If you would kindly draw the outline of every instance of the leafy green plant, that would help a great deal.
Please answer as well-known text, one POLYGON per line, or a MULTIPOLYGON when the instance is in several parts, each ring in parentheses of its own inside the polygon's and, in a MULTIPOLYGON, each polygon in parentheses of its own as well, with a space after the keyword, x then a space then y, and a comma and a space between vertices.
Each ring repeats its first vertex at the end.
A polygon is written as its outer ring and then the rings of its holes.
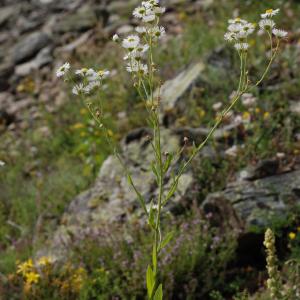
MULTIPOLYGON (((138 190, 130 173, 116 147, 111 143, 109 131, 105 122, 103 107, 101 101, 101 86, 103 81, 110 73, 105 70, 96 71, 92 69, 83 68, 74 72, 82 78, 80 82, 76 83, 70 73, 70 64, 66 63, 56 71, 58 76, 74 82, 73 93, 81 97, 93 118, 106 135, 108 141, 126 173, 129 184, 135 192, 138 200, 148 220, 152 238, 151 254, 152 260, 146 270, 147 295, 150 300, 163 300, 163 289, 161 281, 161 273, 160 264, 163 250, 173 238, 173 231, 163 233, 161 228, 162 212, 164 207, 170 200, 176 191, 182 176, 197 155, 209 141, 218 127, 244 94, 261 84, 265 78, 278 52, 281 39, 287 36, 287 32, 276 28, 273 17, 280 11, 271 9, 262 14, 259 23, 259 32, 268 36, 270 47, 270 54, 267 66, 257 81, 252 83, 249 76, 248 55, 250 47, 248 40, 249 36, 255 32, 255 25, 245 20, 238 18, 229 21, 228 31, 225 35, 225 40, 233 43, 240 59, 240 76, 237 90, 232 97, 230 102, 217 116, 214 124, 204 140, 197 145, 193 143, 191 153, 188 159, 179 164, 179 168, 175 168, 184 150, 188 145, 188 139, 184 138, 184 145, 174 153, 165 152, 161 139, 161 126, 160 122, 161 104, 160 92, 161 88, 160 81, 157 76, 158 67, 154 59, 154 47, 158 44, 158 40, 165 35, 165 29, 159 25, 160 16, 165 12, 165 8, 160 7, 158 0, 149 0, 144 2, 133 11, 133 15, 144 24, 135 29, 138 34, 130 35, 122 41, 122 46, 127 51, 124 59, 128 62, 126 68, 131 75, 133 84, 145 106, 148 116, 147 120, 153 135, 148 138, 153 150, 154 159, 150 166, 158 187, 158 194, 156 199, 152 199, 148 210, 144 196, 138 190), (97 91, 98 96, 98 102, 94 103, 86 96, 97 91), (165 187, 165 179, 170 173, 172 180, 170 188, 165 187)), ((118 41, 119 37, 115 35, 112 40, 118 41)))

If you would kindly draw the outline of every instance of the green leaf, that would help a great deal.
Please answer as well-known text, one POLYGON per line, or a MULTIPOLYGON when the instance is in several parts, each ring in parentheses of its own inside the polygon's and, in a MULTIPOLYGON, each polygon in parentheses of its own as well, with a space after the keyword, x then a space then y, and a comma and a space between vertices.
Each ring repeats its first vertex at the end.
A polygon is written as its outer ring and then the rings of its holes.
POLYGON ((163 170, 165 174, 168 170, 172 161, 173 157, 173 156, 172 154, 168 154, 166 161, 165 161, 163 169, 163 170))
POLYGON ((152 171, 154 174, 156 178, 157 184, 159 181, 160 177, 156 167, 154 163, 152 161, 151 165, 152 171))
POLYGON ((174 236, 174 231, 170 232, 165 236, 165 237, 161 243, 160 248, 160 250, 164 248, 171 240, 174 236))
POLYGON ((148 297, 151 298, 152 292, 155 282, 154 274, 153 273, 152 269, 150 265, 148 265, 146 276, 147 289, 148 297))
POLYGON ((163 294, 162 285, 161 283, 156 291, 153 299, 156 300, 162 300, 163 298, 163 294))
POLYGON ((163 207, 167 202, 173 195, 176 191, 178 186, 178 179, 176 179, 173 183, 170 190, 169 191, 166 197, 163 202, 163 207))

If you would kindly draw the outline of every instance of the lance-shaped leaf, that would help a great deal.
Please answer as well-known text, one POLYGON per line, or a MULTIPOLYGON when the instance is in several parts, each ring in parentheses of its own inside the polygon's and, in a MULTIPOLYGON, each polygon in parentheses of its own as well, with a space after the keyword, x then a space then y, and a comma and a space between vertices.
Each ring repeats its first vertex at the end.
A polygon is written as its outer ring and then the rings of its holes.
POLYGON ((155 281, 155 276, 152 269, 150 265, 148 265, 146 276, 146 280, 147 288, 148 297, 151 298, 152 292, 154 287, 155 281))

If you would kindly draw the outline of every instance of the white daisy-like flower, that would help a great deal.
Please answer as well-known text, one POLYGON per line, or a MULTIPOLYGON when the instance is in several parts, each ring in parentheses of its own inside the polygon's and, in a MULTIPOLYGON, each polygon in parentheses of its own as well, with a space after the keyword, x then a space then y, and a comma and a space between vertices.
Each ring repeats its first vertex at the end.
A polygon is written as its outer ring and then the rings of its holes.
POLYGON ((249 49, 249 44, 247 43, 236 43, 234 46, 236 50, 241 51, 245 51, 249 49))
POLYGON ((212 108, 214 109, 212 110, 218 111, 223 105, 223 103, 222 102, 218 102, 214 104, 213 104, 212 108))
POLYGON ((226 42, 227 41, 231 42, 235 40, 236 38, 236 34, 232 32, 228 32, 224 34, 224 38, 226 42))
POLYGON ((5 162, 1 160, 0 161, 0 167, 1 167, 5 166, 5 162))
POLYGON ((243 29, 242 30, 248 35, 252 34, 255 30, 255 25, 251 23, 247 23, 243 25, 243 29))
POLYGON ((136 35, 131 35, 129 36, 125 39, 123 40, 122 45, 124 48, 133 50, 133 49, 137 47, 140 41, 140 38, 136 35))
POLYGON ((145 6, 147 8, 151 8, 155 7, 159 5, 159 0, 147 0, 149 1, 144 1, 142 2, 142 6, 145 6))
POLYGON ((156 16, 160 16, 165 13, 166 9, 165 7, 155 7, 153 8, 153 12, 154 12, 156 16))
POLYGON ((57 77, 61 77, 65 75, 68 71, 70 68, 70 64, 67 62, 65 63, 60 67, 57 69, 56 74, 57 77))
POLYGON ((119 41, 119 37, 118 34, 114 34, 112 39, 114 42, 118 42, 119 41))
POLYGON ((228 31, 231 32, 237 33, 241 31, 243 29, 243 25, 240 23, 233 23, 235 24, 230 24, 228 27, 228 31))
POLYGON ((100 78, 102 79, 106 78, 110 75, 110 71, 106 70, 99 70, 97 73, 100 78))
POLYGON ((149 34, 155 39, 159 39, 161 38, 166 34, 165 29, 163 26, 155 26, 149 29, 149 34))
POLYGON ((138 73, 147 74, 148 72, 148 66, 139 62, 135 61, 130 61, 132 62, 128 64, 126 68, 126 70, 130 73, 138 73))
POLYGON ((263 19, 268 18, 270 18, 278 14, 280 10, 281 9, 277 9, 273 10, 274 9, 269 9, 263 14, 261 14, 261 16, 263 19))
POLYGON ((86 76, 86 75, 88 71, 88 69, 86 68, 81 68, 83 69, 76 70, 75 73, 77 75, 79 75, 83 77, 86 76))
POLYGON ((76 95, 83 94, 81 93, 85 92, 85 87, 82 83, 78 83, 80 84, 75 85, 72 90, 72 93, 76 95))
POLYGON ((254 95, 250 93, 246 93, 242 95, 241 100, 242 104, 247 107, 251 107, 255 105, 257 101, 257 98, 253 96, 254 95))
POLYGON ((145 6, 142 6, 135 8, 133 12, 133 16, 137 18, 141 18, 140 19, 144 17, 145 16, 147 12, 147 8, 145 6))
POLYGON ((267 30, 267 31, 272 29, 275 25, 275 22, 273 20, 269 19, 262 19, 264 20, 260 20, 259 25, 259 27, 263 30, 267 30))
POLYGON ((152 22, 156 19, 156 15, 152 12, 150 13, 149 13, 142 18, 143 22, 148 23, 152 22))
POLYGON ((240 18, 237 18, 233 19, 229 19, 228 22, 230 24, 244 24, 249 23, 245 20, 240 18))
POLYGON ((141 59, 148 50, 149 49, 149 45, 145 44, 146 45, 139 45, 132 51, 127 54, 124 58, 124 60, 132 59, 139 60, 141 59))
POLYGON ((83 88, 83 92, 86 94, 88 94, 95 88, 100 86, 101 85, 100 81, 91 81, 90 83, 83 88))
POLYGON ((147 31, 146 27, 142 26, 137 26, 135 29, 135 31, 142 35, 146 33, 147 31))
POLYGON ((283 38, 287 36, 288 34, 289 33, 283 30, 274 28, 272 31, 272 32, 276 37, 283 38))

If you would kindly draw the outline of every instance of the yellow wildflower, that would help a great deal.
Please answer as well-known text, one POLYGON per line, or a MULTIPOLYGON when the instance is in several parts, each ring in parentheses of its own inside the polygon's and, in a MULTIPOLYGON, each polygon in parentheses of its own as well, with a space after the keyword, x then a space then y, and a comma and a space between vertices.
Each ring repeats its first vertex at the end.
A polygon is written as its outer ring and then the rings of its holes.
POLYGON ((292 240, 294 240, 296 238, 296 234, 294 232, 290 232, 289 234, 289 238, 292 240))
POLYGON ((197 112, 200 118, 203 118, 204 117, 206 113, 204 109, 200 107, 198 109, 197 107, 197 112))
POLYGON ((269 119, 270 115, 270 113, 269 112, 265 112, 263 116, 264 119, 269 119))
POLYGON ((26 283, 31 284, 38 283, 40 276, 40 275, 34 272, 30 272, 25 275, 26 279, 26 283))
POLYGON ((38 261, 39 262, 37 262, 39 266, 45 266, 50 265, 53 261, 54 260, 50 257, 49 257, 43 256, 45 257, 41 257, 38 261))
POLYGON ((71 128, 75 130, 84 128, 84 124, 80 123, 75 123, 74 126, 73 124, 71 128))
POLYGON ((22 274, 23 276, 27 275, 25 274, 31 271, 33 267, 33 263, 32 259, 30 259, 28 260, 23 263, 18 264, 17 269, 17 274, 22 274))
POLYGON ((255 108, 255 111, 257 114, 261 112, 260 108, 256 107, 258 108, 255 108))
POLYGON ((83 108, 80 109, 80 114, 83 115, 87 114, 88 110, 87 112, 87 109, 83 108))
POLYGON ((244 112, 242 116, 243 120, 248 121, 250 121, 251 117, 250 113, 248 112, 244 112))
POLYGON ((107 132, 110 137, 112 137, 114 135, 113 131, 109 129, 107 132))

